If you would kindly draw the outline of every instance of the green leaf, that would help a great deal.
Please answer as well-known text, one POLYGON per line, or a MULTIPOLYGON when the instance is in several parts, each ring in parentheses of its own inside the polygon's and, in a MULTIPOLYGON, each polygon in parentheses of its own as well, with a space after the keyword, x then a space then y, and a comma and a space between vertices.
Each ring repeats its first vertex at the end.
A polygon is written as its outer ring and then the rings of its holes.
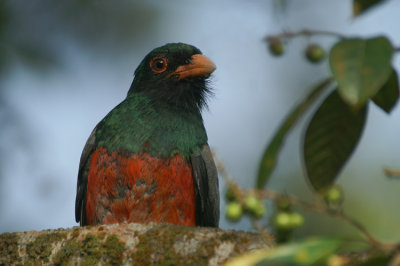
POLYGON ((335 79, 339 85, 339 92, 344 101, 356 108, 362 107, 370 98, 374 96, 388 79, 392 70, 391 63, 391 59, 394 51, 392 46, 386 37, 377 37, 365 40, 361 39, 344 39, 335 44, 330 53, 330 66, 335 79))
POLYGON ((312 118, 306 130, 303 145, 303 160, 308 180, 314 189, 318 192, 323 193, 332 185, 340 171, 354 150, 359 140, 363 130, 366 118, 367 110, 367 105, 356 112, 347 105, 341 98, 335 89, 324 101, 320 106, 312 118))
POLYGON ((354 0, 353 3, 353 16, 355 17, 363 13, 367 10, 371 8, 380 3, 384 2, 386 0, 354 0))
POLYGON ((296 123, 314 102, 326 87, 331 83, 332 79, 328 78, 323 81, 317 85, 305 99, 294 109, 291 112, 285 119, 275 134, 273 138, 268 145, 263 155, 260 165, 258 175, 257 184, 257 188, 262 189, 266 184, 271 174, 275 168, 277 163, 277 157, 280 150, 283 145, 284 140, 286 136, 296 123))
POLYGON ((342 243, 342 240, 335 238, 311 238, 306 240, 278 246, 272 249, 256 251, 251 252, 232 259, 225 264, 225 266, 238 266, 247 265, 252 266, 287 265, 326 265, 327 258, 335 252, 339 248, 342 243))
POLYGON ((372 100, 377 105, 386 112, 390 113, 393 108, 396 104, 398 100, 399 96, 399 83, 398 76, 395 70, 393 69, 391 74, 388 80, 374 97, 372 100))

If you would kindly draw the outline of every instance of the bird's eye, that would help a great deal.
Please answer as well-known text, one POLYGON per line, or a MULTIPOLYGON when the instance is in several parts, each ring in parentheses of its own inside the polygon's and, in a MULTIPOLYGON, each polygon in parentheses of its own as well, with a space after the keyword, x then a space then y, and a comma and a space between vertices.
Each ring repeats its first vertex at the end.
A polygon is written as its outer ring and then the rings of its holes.
POLYGON ((167 63, 166 59, 161 57, 156 57, 158 58, 153 58, 150 62, 150 68, 151 68, 153 72, 157 73, 161 73, 165 71, 167 68, 167 63))

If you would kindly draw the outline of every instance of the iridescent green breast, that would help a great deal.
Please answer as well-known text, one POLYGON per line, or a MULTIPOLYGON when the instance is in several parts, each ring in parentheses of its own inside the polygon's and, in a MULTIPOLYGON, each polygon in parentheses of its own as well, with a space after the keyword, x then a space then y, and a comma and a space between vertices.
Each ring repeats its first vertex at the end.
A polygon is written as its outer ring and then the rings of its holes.
POLYGON ((110 151, 116 151, 121 148, 133 153, 145 152, 155 157, 159 157, 168 158, 178 153, 188 159, 191 154, 198 153, 203 145, 207 143, 207 137, 200 112, 191 113, 177 112, 159 106, 155 108, 147 97, 139 94, 136 94, 129 97, 110 112, 97 127, 96 138, 97 148, 103 147, 110 151))

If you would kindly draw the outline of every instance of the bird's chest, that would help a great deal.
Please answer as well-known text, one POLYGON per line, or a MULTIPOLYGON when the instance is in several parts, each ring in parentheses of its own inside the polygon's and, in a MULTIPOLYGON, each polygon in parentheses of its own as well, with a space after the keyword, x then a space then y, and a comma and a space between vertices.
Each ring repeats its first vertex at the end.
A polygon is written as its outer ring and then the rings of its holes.
POLYGON ((134 116, 120 116, 119 120, 106 119, 105 123, 99 127, 97 134, 98 148, 102 147, 114 152, 121 148, 137 154, 141 152, 145 152, 155 157, 159 157, 168 158, 177 153, 181 154, 187 159, 191 154, 199 152, 200 148, 207 143, 207 136, 202 122, 201 117, 195 117, 182 114, 178 116, 167 112, 137 113, 133 112, 134 116))
POLYGON ((137 222, 141 223, 156 222, 164 222, 185 225, 195 225, 195 196, 191 165, 179 154, 166 158, 157 158, 143 151, 138 154, 130 153, 121 149, 111 152, 104 148, 99 148, 93 154, 91 158, 88 178, 86 211, 88 224, 104 224, 127 222, 137 222))

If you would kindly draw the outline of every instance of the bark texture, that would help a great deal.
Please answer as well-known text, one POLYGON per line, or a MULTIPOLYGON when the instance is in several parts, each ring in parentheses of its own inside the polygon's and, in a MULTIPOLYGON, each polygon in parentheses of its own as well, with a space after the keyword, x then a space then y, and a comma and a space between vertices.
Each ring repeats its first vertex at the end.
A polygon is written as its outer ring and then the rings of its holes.
POLYGON ((70 229, 47 230, 39 232, 34 231, 19 233, 4 233, 0 235, 0 265, 125 265, 220 265, 232 257, 245 252, 261 248, 268 248, 274 244, 271 235, 251 233, 239 231, 228 231, 212 228, 177 226, 169 224, 153 224, 122 224, 80 227, 74 227, 70 229))

